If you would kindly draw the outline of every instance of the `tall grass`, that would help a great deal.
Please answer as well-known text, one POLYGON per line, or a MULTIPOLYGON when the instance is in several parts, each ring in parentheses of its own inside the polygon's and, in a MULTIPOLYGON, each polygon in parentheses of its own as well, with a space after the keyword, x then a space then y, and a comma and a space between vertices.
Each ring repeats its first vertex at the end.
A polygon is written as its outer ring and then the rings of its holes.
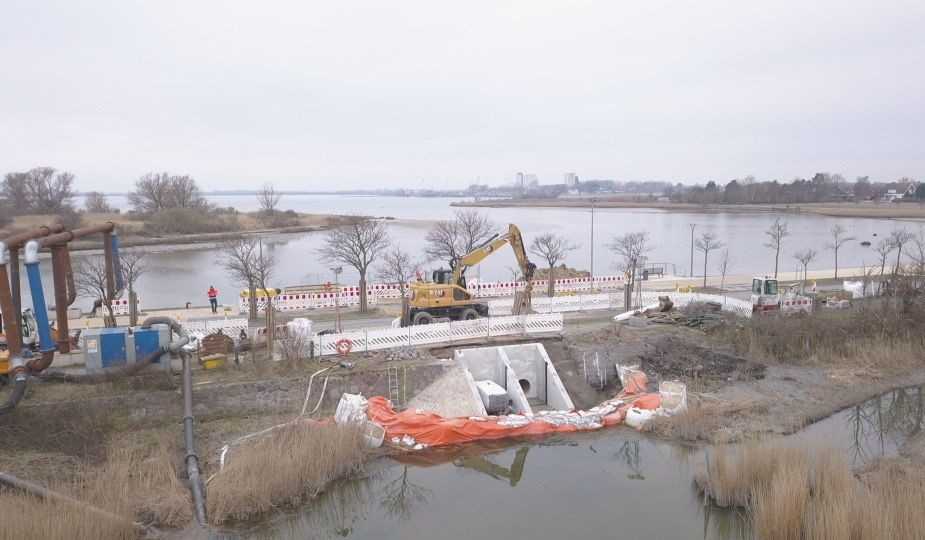
POLYGON ((210 482, 207 499, 209 519, 217 524, 233 520, 244 520, 266 513, 280 506, 297 505, 307 498, 315 497, 332 481, 359 471, 366 457, 361 426, 341 426, 333 424, 293 424, 256 441, 234 449, 229 455, 225 468, 210 482))
POLYGON ((861 479, 855 478, 844 458, 836 451, 761 444, 752 442, 735 448, 722 448, 710 453, 706 471, 695 476, 695 482, 705 495, 721 506, 733 506, 746 508, 755 537, 762 540, 837 539, 877 540, 899 538, 925 538, 925 473, 914 467, 885 464, 872 470, 861 479))
POLYGON ((109 519, 75 504, 7 491, 0 493, 0 538, 23 539, 31 538, 62 539, 136 538, 140 530, 132 523, 143 522, 160 526, 179 526, 191 520, 191 509, 188 492, 177 478, 173 461, 175 447, 166 439, 160 439, 150 448, 126 446, 112 448, 101 465, 85 464, 72 480, 50 485, 50 489, 112 514, 121 519, 109 519))

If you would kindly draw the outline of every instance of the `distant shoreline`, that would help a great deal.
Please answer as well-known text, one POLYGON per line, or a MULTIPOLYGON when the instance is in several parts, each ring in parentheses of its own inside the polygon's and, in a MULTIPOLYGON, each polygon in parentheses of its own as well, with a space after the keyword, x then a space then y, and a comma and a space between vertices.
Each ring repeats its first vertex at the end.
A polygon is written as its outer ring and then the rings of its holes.
POLYGON ((740 205, 714 204, 701 205, 699 204, 617 199, 601 199, 577 198, 573 199, 495 199, 479 201, 463 201, 450 203, 455 207, 492 208, 592 208, 600 208, 653 209, 671 212, 700 213, 779 213, 808 214, 832 217, 844 217, 859 218, 925 220, 925 204, 907 203, 817 203, 795 204, 744 204, 740 205))

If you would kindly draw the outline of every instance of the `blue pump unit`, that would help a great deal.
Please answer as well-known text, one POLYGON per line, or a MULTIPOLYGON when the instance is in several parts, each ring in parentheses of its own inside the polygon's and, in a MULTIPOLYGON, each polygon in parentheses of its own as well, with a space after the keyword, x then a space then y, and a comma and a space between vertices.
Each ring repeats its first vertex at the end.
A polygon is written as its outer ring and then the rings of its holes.
POLYGON ((55 342, 52 340, 47 308, 41 278, 38 257, 38 242, 30 241, 26 247, 26 268, 33 304, 39 338, 40 349, 42 353, 52 352, 57 350, 55 342))

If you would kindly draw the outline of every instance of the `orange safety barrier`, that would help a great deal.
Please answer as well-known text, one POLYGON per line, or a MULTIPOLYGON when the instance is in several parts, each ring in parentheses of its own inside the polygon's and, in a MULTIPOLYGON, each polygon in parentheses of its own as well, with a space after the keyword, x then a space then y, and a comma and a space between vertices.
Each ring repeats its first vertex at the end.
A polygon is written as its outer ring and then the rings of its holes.
MULTIPOLYGON (((370 420, 382 426, 386 430, 386 439, 401 438, 406 435, 413 437, 416 442, 431 446, 444 446, 479 441, 487 441, 508 438, 580 431, 577 426, 570 424, 555 424, 545 421, 538 417, 523 425, 503 425, 507 417, 490 416, 473 419, 468 417, 446 418, 434 413, 411 410, 395 412, 387 398, 380 396, 369 397, 367 413, 370 420)), ((622 423, 629 408, 655 409, 660 406, 660 394, 640 394, 637 387, 621 393, 618 397, 625 402, 613 412, 602 418, 604 426, 613 426, 622 423)))

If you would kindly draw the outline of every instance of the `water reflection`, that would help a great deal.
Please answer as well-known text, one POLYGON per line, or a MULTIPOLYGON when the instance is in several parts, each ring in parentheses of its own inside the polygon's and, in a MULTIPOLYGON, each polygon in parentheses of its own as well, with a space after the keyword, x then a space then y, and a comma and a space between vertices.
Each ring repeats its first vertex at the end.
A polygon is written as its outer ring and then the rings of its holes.
POLYGON ((921 432, 925 410, 923 399, 923 387, 911 387, 892 391, 842 412, 850 436, 848 450, 854 464, 863 464, 873 459, 894 454, 910 438, 921 432))
POLYGON ((274 538, 458 538, 483 537, 555 539, 571 536, 582 538, 626 537, 687 538, 702 536, 706 539, 748 538, 741 516, 732 511, 706 507, 691 486, 691 472, 687 462, 688 452, 676 452, 674 446, 646 439, 632 430, 619 428, 603 432, 525 442, 476 444, 407 454, 373 464, 377 472, 362 480, 342 482, 305 507, 249 531, 240 531, 241 537, 274 538))

